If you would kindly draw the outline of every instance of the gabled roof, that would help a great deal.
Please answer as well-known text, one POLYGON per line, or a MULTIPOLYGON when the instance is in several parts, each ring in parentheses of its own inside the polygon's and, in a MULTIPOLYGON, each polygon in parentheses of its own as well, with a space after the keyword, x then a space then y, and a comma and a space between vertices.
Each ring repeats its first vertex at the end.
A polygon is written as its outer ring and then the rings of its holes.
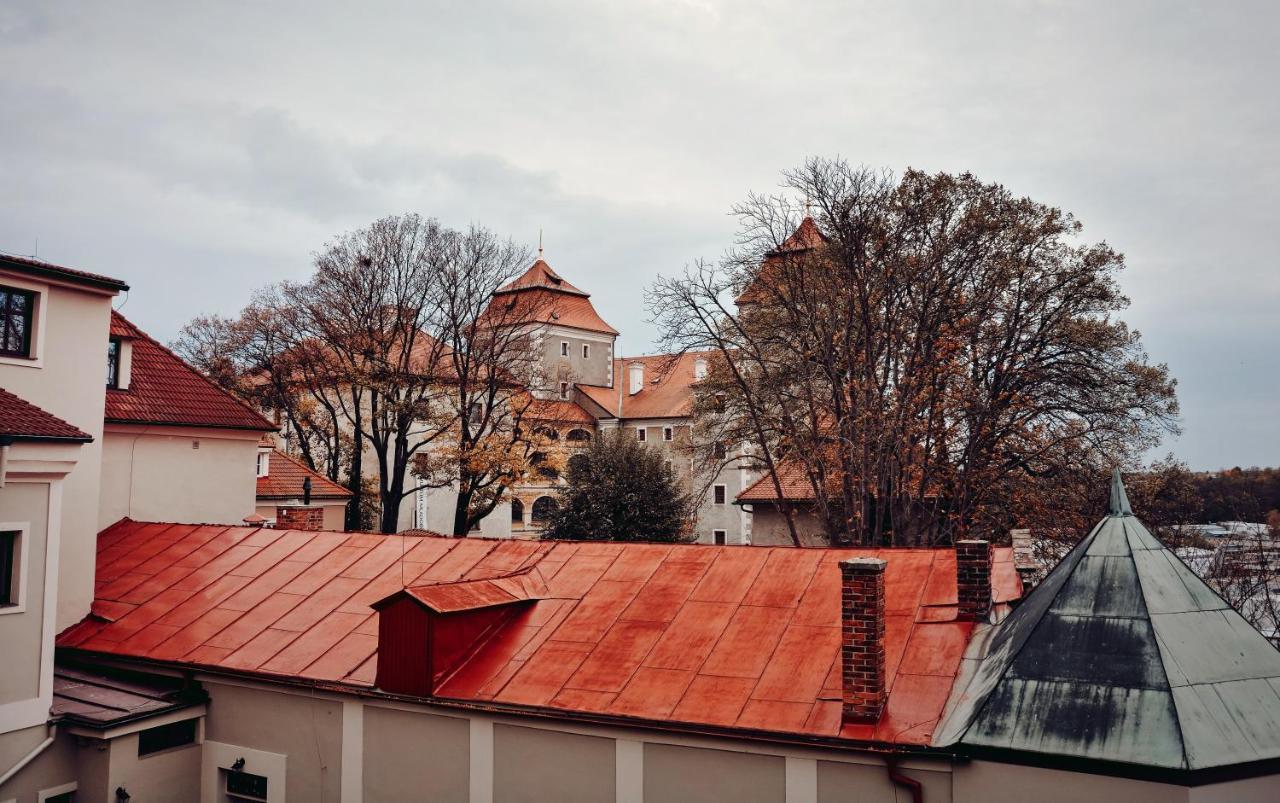
POLYGON ((695 362, 699 357, 710 360, 710 352, 687 352, 682 354, 664 354, 615 359, 613 363, 613 387, 576 386, 586 396, 617 417, 638 419, 686 417, 692 413, 695 362), (634 364, 644 365, 644 385, 638 393, 629 394, 629 367, 634 364))
POLYGON ((51 716, 56 722, 102 730, 206 703, 208 697, 202 689, 179 678, 111 672, 95 667, 84 666, 58 661, 54 668, 51 716))
MULTIPOLYGON (((368 693, 377 678, 379 621, 372 605, 406 589, 421 603, 448 610, 490 599, 493 586, 524 576, 534 585, 509 617, 491 631, 440 684, 430 700, 519 712, 534 708, 545 714, 705 732, 707 728, 808 741, 926 746, 943 709, 974 624, 957 620, 956 561, 952 550, 809 549, 679 544, 565 542, 320 533, 235 527, 152 524, 124 520, 99 534, 95 615, 58 636, 60 648, 271 677, 281 682, 323 682, 368 693), (842 725, 840 695, 840 559, 876 555, 886 560, 886 663, 890 693, 886 713, 876 725, 842 725)), ((995 575, 996 601, 1009 601, 1021 593, 1009 550, 997 549, 995 575)), ((499 586, 495 599, 521 596, 499 586)))
POLYGON ((523 602, 530 602, 547 597, 547 587, 540 573, 532 565, 516 572, 491 578, 450 582, 440 582, 427 585, 408 587, 372 604, 374 610, 381 610, 391 602, 402 597, 407 597, 438 613, 452 613, 475 610, 523 602))
POLYGON ((91 442, 92 437, 75 426, 0 387, 0 442, 10 441, 91 442))
POLYGON ((778 281, 779 273, 782 269, 782 261, 819 247, 828 241, 811 216, 806 215, 795 231, 774 249, 766 254, 757 273, 735 301, 739 305, 757 303, 768 299, 769 295, 765 288, 778 281))
MULTIPOLYGON (((803 461, 795 459, 781 461, 776 471, 782 490, 782 501, 814 501, 815 495, 803 461)), ((780 501, 771 473, 765 472, 762 476, 741 492, 734 500, 738 503, 775 503, 780 501)))
POLYGON ((111 336, 132 339, 132 357, 129 386, 127 390, 106 389, 105 422, 182 426, 195 426, 263 431, 275 431, 277 427, 201 374, 176 355, 136 327, 117 311, 112 311, 111 336))
POLYGON ((542 288, 562 293, 579 295, 589 298, 589 294, 566 281, 561 277, 540 257, 525 273, 498 289, 495 294, 513 293, 518 291, 542 288))
POLYGON ((0 267, 28 274, 87 286, 112 292, 128 291, 129 287, 126 283, 118 279, 53 264, 38 259, 4 254, 0 254, 0 267))
POLYGON ((311 498, 316 499, 345 499, 351 496, 350 490, 330 480, 323 475, 310 469, 301 461, 274 448, 268 455, 268 475, 256 477, 256 498, 260 500, 289 499, 303 498, 303 482, 309 477, 312 483, 311 498))
POLYGON ((1191 782, 1198 772, 1280 758, 1280 653, 1133 517, 1118 472, 1114 478, 1110 513, 994 631, 959 692, 936 742, 980 754, 1019 753, 1033 761, 1090 760, 1114 767, 1118 773, 1144 776, 1154 769, 1191 782))
POLYGON ((566 400, 549 400, 533 398, 529 401, 524 413, 524 418, 529 421, 569 424, 579 423, 584 424, 594 424, 597 419, 591 413, 575 402, 566 400))

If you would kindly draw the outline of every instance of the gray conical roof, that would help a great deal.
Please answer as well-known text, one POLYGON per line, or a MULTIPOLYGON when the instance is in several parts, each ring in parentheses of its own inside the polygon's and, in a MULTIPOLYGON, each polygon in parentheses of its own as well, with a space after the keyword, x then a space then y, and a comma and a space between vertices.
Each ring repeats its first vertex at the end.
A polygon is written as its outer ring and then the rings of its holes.
POLYGON ((1187 773, 1280 758, 1280 653, 1133 517, 1118 471, 1113 479, 1110 512, 992 633, 966 680, 959 683, 935 744, 978 753, 1007 751, 1051 757, 1106 762, 1187 773))

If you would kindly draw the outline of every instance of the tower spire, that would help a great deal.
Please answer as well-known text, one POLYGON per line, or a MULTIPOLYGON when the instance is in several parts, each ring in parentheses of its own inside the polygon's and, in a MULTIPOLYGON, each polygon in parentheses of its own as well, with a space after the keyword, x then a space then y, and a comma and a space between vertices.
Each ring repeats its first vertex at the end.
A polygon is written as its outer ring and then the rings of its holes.
POLYGON ((544 250, 543 245, 543 231, 540 227, 539 234, 539 240, 538 253, 539 259, 542 259, 544 250))
POLYGON ((1109 516, 1132 516, 1133 514, 1121 476, 1121 472, 1118 467, 1113 470, 1109 507, 1109 516))

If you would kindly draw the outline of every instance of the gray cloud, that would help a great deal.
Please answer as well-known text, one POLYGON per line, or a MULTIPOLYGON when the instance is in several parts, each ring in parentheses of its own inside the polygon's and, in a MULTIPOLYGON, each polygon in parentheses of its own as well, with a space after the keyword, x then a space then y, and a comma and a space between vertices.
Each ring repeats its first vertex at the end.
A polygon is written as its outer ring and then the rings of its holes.
POLYGON ((264 282, 307 275, 311 254, 330 237, 384 214, 414 209, 458 226, 477 221, 531 244, 545 228, 550 261, 592 293, 604 317, 624 332, 622 351, 640 353, 653 339, 639 298, 652 277, 723 249, 734 231, 726 210, 748 192, 772 189, 781 170, 817 153, 898 169, 966 170, 1077 213, 1089 239, 1106 239, 1129 256, 1123 284, 1135 303, 1125 318, 1142 331, 1153 359, 1169 362, 1181 383, 1186 435, 1169 447, 1198 467, 1277 462, 1280 428, 1273 401, 1280 391, 1276 207, 1280 206, 1280 107, 1272 86, 1280 64, 1272 40, 1280 15, 1270 4, 1066 3, 809 3, 645 0, 622 4, 435 3, 51 4, 32 0, 0 6, 0 155, 0 249, 43 257, 129 279, 128 314, 163 339, 198 311, 233 312, 264 282))

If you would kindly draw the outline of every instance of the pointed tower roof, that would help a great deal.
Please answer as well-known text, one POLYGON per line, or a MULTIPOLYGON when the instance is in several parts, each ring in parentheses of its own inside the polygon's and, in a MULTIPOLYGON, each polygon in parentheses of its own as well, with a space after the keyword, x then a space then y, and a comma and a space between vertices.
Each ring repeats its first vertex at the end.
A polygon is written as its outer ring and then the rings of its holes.
POLYGON ((555 272, 544 259, 539 258, 528 270, 507 284, 498 289, 495 294, 513 293, 526 290, 543 289, 564 293, 589 297, 589 294, 566 281, 555 272))
POLYGON ((778 281, 780 265, 784 258, 791 257, 819 247, 825 243, 828 239, 821 231, 811 216, 806 215, 794 232, 779 244, 777 248, 767 253, 764 258, 757 274, 737 297, 736 303, 741 305, 759 302, 768 298, 767 288, 778 281))
POLYGON ((1109 513, 988 636, 954 689, 949 712, 934 743, 974 755, 1055 766, 1080 764, 1093 771, 1191 784, 1276 771, 1280 758, 1280 653, 1133 516, 1118 470, 1113 478, 1109 513))

